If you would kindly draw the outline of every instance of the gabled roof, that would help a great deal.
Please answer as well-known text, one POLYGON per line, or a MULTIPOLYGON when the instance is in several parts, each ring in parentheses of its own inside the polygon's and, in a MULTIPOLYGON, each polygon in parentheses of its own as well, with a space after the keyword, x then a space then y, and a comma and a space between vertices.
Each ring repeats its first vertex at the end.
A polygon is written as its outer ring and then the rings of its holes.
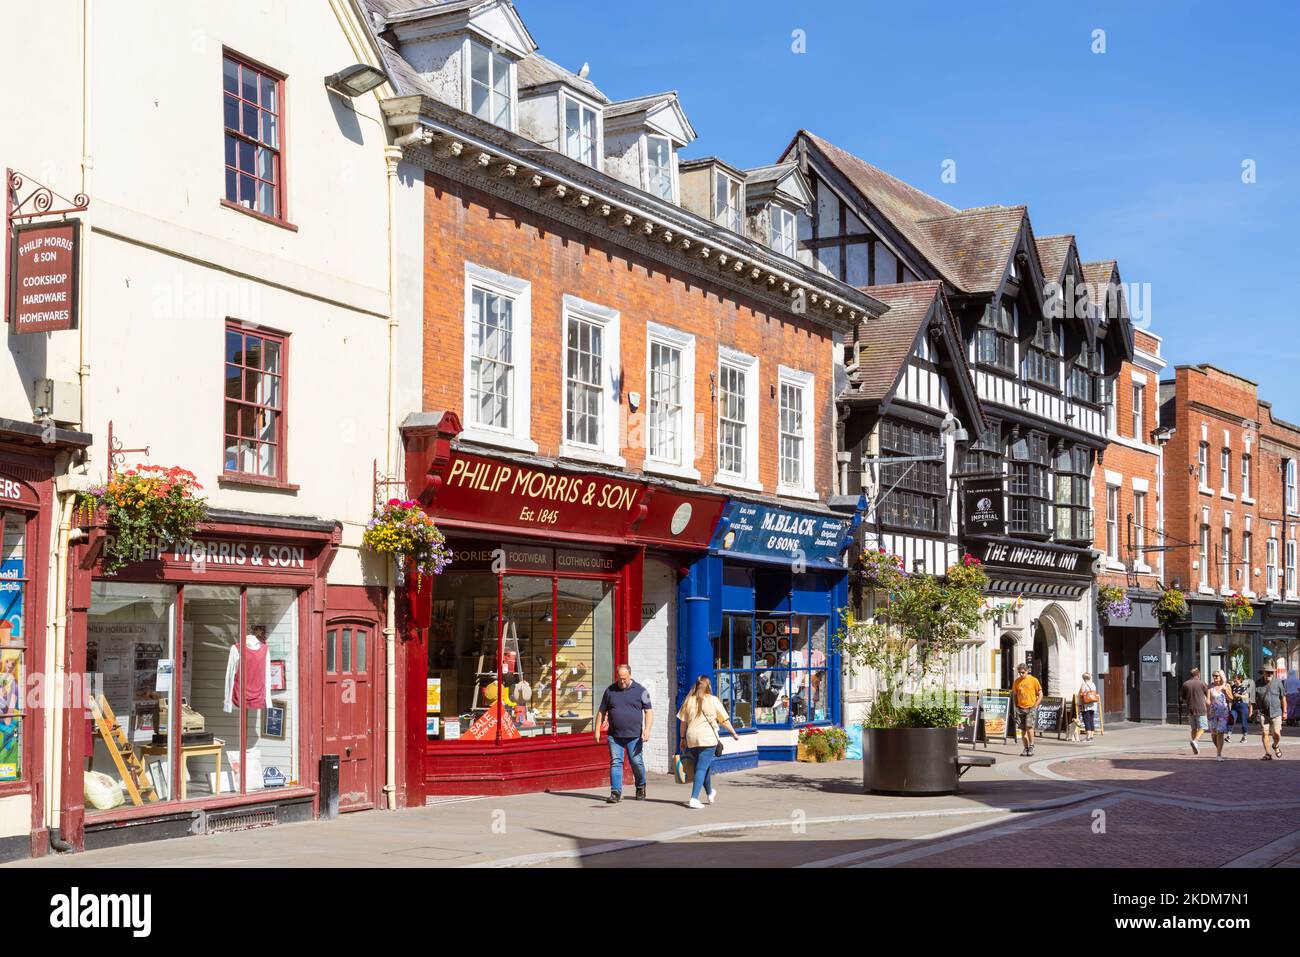
POLYGON ((1111 330, 1117 329, 1117 319, 1120 335, 1114 341, 1118 355, 1124 362, 1133 360, 1135 346, 1133 326, 1129 318, 1129 311, 1117 263, 1114 259, 1081 264, 1084 281, 1088 286, 1090 298, 1093 302, 1099 302, 1105 307, 1106 317, 1104 325, 1111 330))
POLYGON ((606 128, 616 125, 622 120, 638 120, 685 145, 697 138, 696 132, 686 116, 676 91, 667 91, 610 103, 603 111, 606 128), (666 111, 671 115, 661 116, 666 111))
POLYGON ((968 210, 941 217, 919 221, 916 225, 926 238, 929 248, 946 267, 943 271, 955 280, 954 284, 965 293, 992 293, 998 289, 1014 254, 1027 214, 1025 206, 987 206, 968 210))
POLYGON ((812 194, 809 185, 795 162, 785 162, 744 171, 747 201, 765 201, 770 197, 776 197, 804 209, 808 208, 812 200, 812 194))
POLYGON ((520 61, 517 68, 518 87, 521 93, 526 90, 557 84, 568 86, 600 104, 609 104, 609 99, 591 81, 562 67, 538 53, 534 52, 520 61))
POLYGON ((967 420, 964 424, 976 435, 984 430, 983 415, 965 359, 965 353, 940 280, 867 287, 871 294, 889 307, 882 317, 858 324, 857 336, 860 346, 856 370, 849 374, 850 387, 843 397, 876 404, 885 403, 892 399, 906 371, 908 360, 917 350, 920 338, 932 327, 938 328, 940 342, 956 372, 947 378, 967 420))
POLYGON ((1070 250, 1074 243, 1074 235, 1064 234, 1055 236, 1037 237, 1035 241, 1045 280, 1049 282, 1061 282, 1069 259, 1070 250))
POLYGON ((375 25, 377 31, 395 27, 403 30, 416 29, 427 24, 437 32, 471 29, 490 37, 522 58, 535 51, 538 46, 510 0, 395 0, 364 0, 373 17, 381 21, 375 25), (485 19, 477 24, 473 23, 481 14, 485 19))

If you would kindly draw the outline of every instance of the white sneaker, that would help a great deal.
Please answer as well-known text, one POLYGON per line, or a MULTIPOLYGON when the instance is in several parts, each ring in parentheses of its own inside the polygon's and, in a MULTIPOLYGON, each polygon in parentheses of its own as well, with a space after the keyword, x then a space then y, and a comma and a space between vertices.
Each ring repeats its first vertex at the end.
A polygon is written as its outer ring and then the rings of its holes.
POLYGON ((1194 754, 1199 755, 1200 749, 1197 741, 1193 740, 1190 743, 1190 744, 1194 754))
POLYGON ((707 800, 708 804, 712 805, 716 799, 717 793, 716 789, 709 792, 707 796, 707 800))
POLYGON ((689 800, 687 807, 694 809, 701 809, 705 806, 697 799, 693 798, 689 800))
POLYGON ((1227 759, 1226 758, 1220 755, 1221 756, 1216 756, 1216 761, 1224 761, 1227 759))

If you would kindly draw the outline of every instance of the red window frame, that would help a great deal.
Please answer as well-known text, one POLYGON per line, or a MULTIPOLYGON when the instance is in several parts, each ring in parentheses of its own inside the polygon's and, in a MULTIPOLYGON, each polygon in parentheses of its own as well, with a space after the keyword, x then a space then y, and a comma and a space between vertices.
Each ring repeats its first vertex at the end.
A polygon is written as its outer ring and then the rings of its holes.
POLYGON ((288 224, 285 182, 285 106, 284 97, 285 75, 223 47, 222 68, 222 86, 224 205, 276 223, 288 224), (258 204, 257 197, 264 185, 270 188, 272 210, 268 212, 258 204), (258 169, 257 158, 263 149, 269 154, 270 169, 264 174, 258 169), (253 101, 246 97, 245 78, 250 73, 254 78, 253 101), (235 66, 234 90, 229 88, 226 76, 227 64, 235 66), (246 168, 241 154, 251 155, 251 170, 246 168))
POLYGON ((289 360, 289 334, 280 331, 228 319, 223 334, 222 475, 261 483, 282 484, 287 481, 287 375, 289 360), (274 468, 269 474, 240 468, 244 443, 252 444, 255 459, 260 459, 260 447, 270 445, 275 449, 274 468), (259 348, 257 364, 249 364, 247 342, 249 337, 276 343, 279 348, 278 371, 270 372, 263 367, 265 352, 259 348), (263 403, 258 389, 249 399, 249 373, 279 378, 278 404, 263 403), (273 411, 277 416, 273 438, 262 439, 263 414, 273 411), (237 362, 231 362, 230 338, 233 334, 243 337, 237 362), (250 433, 245 432, 245 417, 239 413, 248 409, 253 410, 250 433), (231 394, 231 370, 238 370, 236 395, 231 394), (232 445, 234 450, 234 467, 229 467, 232 445), (231 409, 235 412, 232 432, 231 409))

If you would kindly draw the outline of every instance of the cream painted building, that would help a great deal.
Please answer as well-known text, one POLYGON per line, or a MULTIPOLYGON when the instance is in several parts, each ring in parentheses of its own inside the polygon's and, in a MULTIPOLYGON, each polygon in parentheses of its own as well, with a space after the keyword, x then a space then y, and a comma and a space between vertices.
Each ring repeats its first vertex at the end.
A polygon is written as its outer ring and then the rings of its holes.
POLYGON ((9 360, 0 365, 0 471, 17 483, 4 499, 4 555, 16 636, 4 653, 27 684, 59 688, 89 674, 131 744, 112 744, 76 695, 0 714, 0 858, 88 844, 124 815, 140 821, 185 809, 191 829, 213 829, 251 803, 283 820, 316 813, 320 753, 339 752, 342 805, 381 806, 392 789, 391 715, 386 715, 388 568, 360 545, 377 494, 398 493, 383 480, 401 473, 397 422, 420 404, 423 223, 418 193, 423 174, 404 164, 378 106, 393 90, 366 14, 351 0, 245 0, 229 4, 50 0, 26 29, 3 32, 0 58, 28 82, 6 90, 0 165, 20 175, 7 185, 20 224, 64 221, 40 212, 44 186, 53 208, 80 222, 76 329, 8 333, 9 360), (74 494, 108 477, 110 422, 120 470, 142 463, 180 466, 196 474, 213 514, 200 556, 173 553, 105 576, 99 556, 103 535, 71 510, 74 494), (114 782, 95 793, 96 808, 86 767, 114 782), (341 706, 332 697, 349 682, 360 693, 341 706))

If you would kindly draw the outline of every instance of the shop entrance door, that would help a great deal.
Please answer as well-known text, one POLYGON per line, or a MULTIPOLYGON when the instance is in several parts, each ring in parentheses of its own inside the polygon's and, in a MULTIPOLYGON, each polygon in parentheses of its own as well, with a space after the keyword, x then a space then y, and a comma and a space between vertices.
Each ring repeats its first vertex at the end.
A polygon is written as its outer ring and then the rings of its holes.
POLYGON ((341 811, 371 808, 375 803, 375 772, 371 743, 374 726, 374 686, 371 677, 374 666, 375 628, 371 623, 335 622, 328 625, 326 631, 322 754, 338 754, 340 763, 339 806, 341 811))
POLYGON ((1108 660, 1108 671, 1103 675, 1104 687, 1104 716, 1106 720, 1118 722, 1124 720, 1126 715, 1126 664, 1125 643, 1121 638, 1108 634, 1105 639, 1104 647, 1108 660))

